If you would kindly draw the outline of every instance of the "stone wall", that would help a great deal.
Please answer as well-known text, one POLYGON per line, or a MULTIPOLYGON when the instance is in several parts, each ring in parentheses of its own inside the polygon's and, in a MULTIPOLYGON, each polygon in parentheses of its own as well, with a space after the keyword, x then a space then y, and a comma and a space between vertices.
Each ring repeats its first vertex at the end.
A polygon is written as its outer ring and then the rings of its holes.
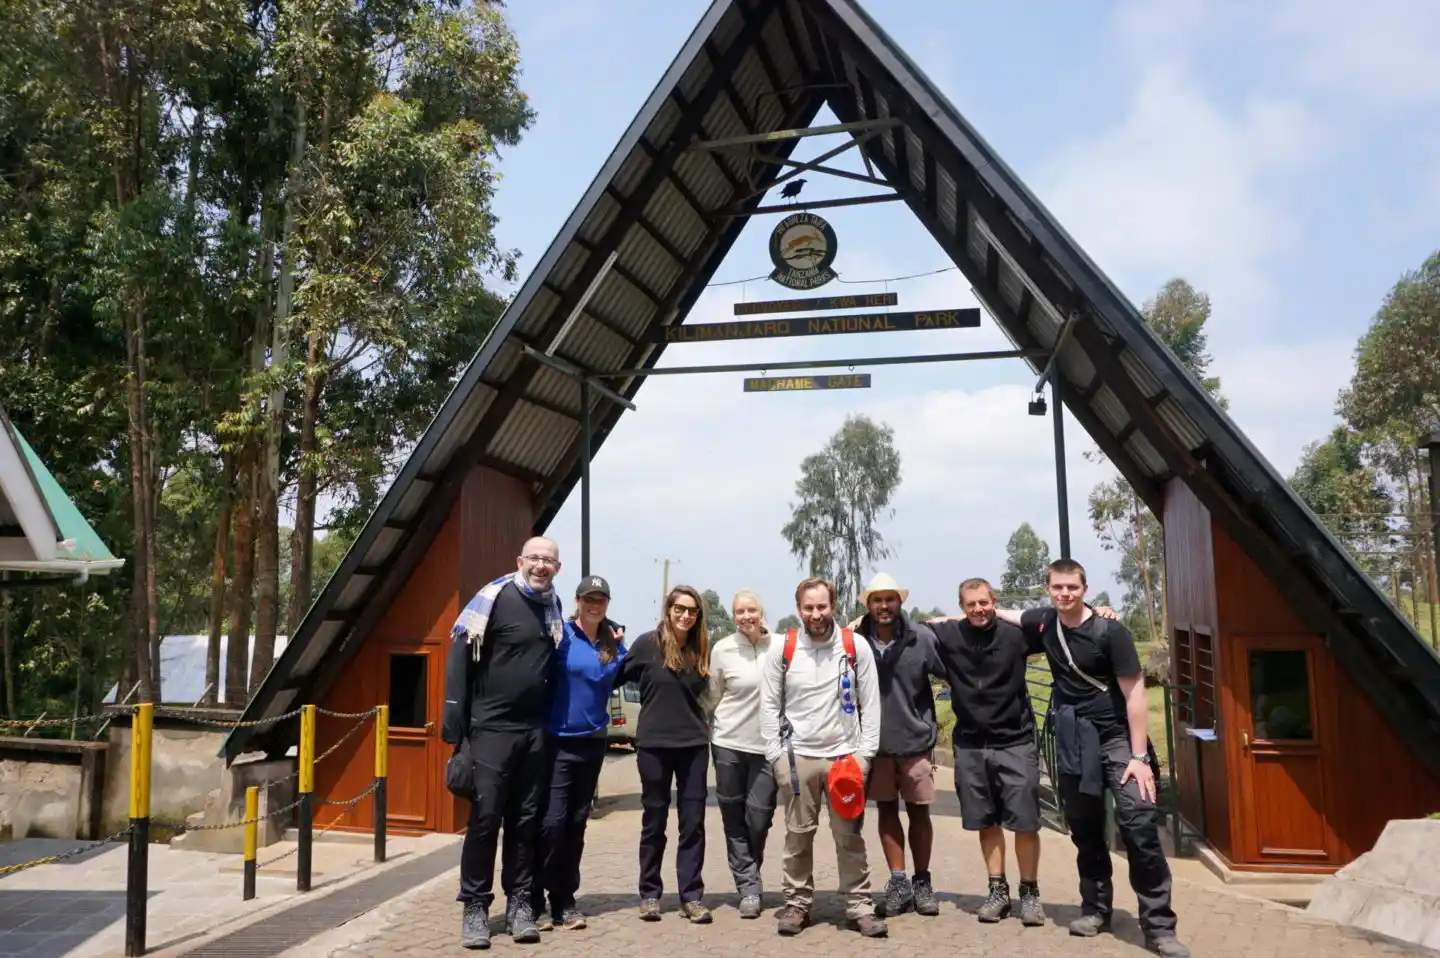
POLYGON ((13 841, 33 836, 71 840, 96 840, 100 838, 102 797, 106 775, 106 743, 9 737, 0 739, 0 830, 13 841))
MULTIPOLYGON (((150 813, 153 822, 183 823, 190 815, 203 811, 209 793, 221 786, 224 763, 218 754, 225 737, 225 730, 156 720, 152 733, 151 754, 152 759, 150 813)), ((129 794, 131 752, 128 716, 118 716, 108 732, 107 780, 110 784, 105 790, 102 828, 109 834, 124 828, 129 819, 129 794)))
POLYGON ((1312 914, 1429 948, 1440 949, 1440 874, 1435 865, 1440 858, 1440 819, 1391 820, 1373 848, 1324 881, 1306 909, 1312 914))

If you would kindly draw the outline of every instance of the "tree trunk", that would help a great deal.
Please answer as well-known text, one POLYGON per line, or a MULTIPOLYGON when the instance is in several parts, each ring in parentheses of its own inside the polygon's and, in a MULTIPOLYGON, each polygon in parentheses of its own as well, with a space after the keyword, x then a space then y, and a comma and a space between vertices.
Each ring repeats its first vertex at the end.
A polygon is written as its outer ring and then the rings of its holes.
POLYGON ((287 615, 287 633, 293 637, 310 605, 313 583, 313 556, 318 478, 315 458, 318 446, 316 432, 321 395, 325 385, 323 334, 313 328, 308 335, 306 371, 303 389, 299 446, 299 469, 294 526, 291 537, 290 604, 287 615))
POLYGON ((1132 511, 1136 534, 1138 557, 1145 595, 1146 611, 1150 632, 1149 641, 1158 641, 1161 637, 1158 633, 1155 618, 1155 602, 1147 544, 1143 528, 1143 520, 1139 498, 1132 490, 1131 497, 1132 511))
POLYGON ((10 624, 11 615, 9 591, 3 589, 3 581, 8 578, 8 573, 0 571, 0 646, 3 646, 4 692, 5 698, 6 718, 18 718, 15 701, 14 676, 10 624))
POLYGON ((228 559, 234 503, 235 470, 233 456, 227 453, 223 455, 220 512, 217 521, 216 534, 212 556, 211 593, 208 623, 206 666, 206 688, 203 697, 204 703, 212 706, 217 703, 220 680, 221 656, 221 641, 224 625, 228 559))
POLYGON ((280 241, 280 275, 271 332, 271 362, 272 386, 266 406, 264 463, 259 476, 256 639, 250 681, 252 695, 268 673, 273 662, 279 609, 278 502, 280 479, 280 448, 284 423, 285 385, 295 281, 295 262, 297 251, 296 225, 307 137, 306 98, 298 96, 295 107, 295 119, 280 241))
POLYGON ((254 539, 256 450, 254 440, 247 437, 240 459, 239 480, 233 517, 234 566, 230 601, 223 701, 229 707, 243 706, 247 697, 249 661, 252 588, 254 579, 255 547, 254 539))

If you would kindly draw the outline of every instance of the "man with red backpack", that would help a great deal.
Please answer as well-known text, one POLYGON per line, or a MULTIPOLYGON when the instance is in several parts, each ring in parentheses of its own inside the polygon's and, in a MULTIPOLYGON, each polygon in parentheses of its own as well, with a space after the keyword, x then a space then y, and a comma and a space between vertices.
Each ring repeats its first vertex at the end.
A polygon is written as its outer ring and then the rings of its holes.
POLYGON ((769 759, 785 803, 786 832, 783 868, 784 905, 777 914, 778 933, 791 937, 808 926, 814 894, 813 845, 822 806, 829 805, 830 828, 836 847, 840 893, 846 899, 846 920, 866 938, 886 937, 886 923, 874 915, 863 828, 866 774, 879 746, 881 702, 873 652, 868 644, 834 621, 835 586, 823 578, 808 578, 796 588, 796 602, 803 629, 790 631, 772 645, 761 669, 760 724, 769 759))

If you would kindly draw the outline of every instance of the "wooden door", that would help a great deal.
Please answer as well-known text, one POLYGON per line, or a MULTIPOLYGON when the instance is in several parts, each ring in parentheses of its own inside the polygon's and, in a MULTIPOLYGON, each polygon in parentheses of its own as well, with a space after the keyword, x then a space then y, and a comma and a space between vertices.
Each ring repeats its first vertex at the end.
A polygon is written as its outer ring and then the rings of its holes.
POLYGON ((439 724, 443 698, 443 663, 437 647, 389 648, 385 650, 390 715, 387 822, 398 829, 431 831, 436 827, 439 724))
POLYGON ((1337 843, 1327 804, 1324 754, 1325 724, 1321 706, 1328 684, 1322 676, 1319 641, 1313 636, 1237 636, 1236 723, 1240 744, 1240 791, 1244 818, 1240 830, 1242 862, 1326 866, 1337 853, 1337 843))

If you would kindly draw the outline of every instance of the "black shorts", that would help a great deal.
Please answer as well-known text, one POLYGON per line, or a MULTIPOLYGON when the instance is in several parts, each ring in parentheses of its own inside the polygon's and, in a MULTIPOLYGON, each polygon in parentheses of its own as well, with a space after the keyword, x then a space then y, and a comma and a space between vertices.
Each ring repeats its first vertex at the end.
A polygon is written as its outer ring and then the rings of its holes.
POLYGON ((963 827, 967 830, 979 830, 1000 826, 1012 832, 1037 832, 1040 827, 1039 791, 1039 760, 1037 745, 1032 741, 1003 748, 955 748, 955 787, 961 806, 963 827))

